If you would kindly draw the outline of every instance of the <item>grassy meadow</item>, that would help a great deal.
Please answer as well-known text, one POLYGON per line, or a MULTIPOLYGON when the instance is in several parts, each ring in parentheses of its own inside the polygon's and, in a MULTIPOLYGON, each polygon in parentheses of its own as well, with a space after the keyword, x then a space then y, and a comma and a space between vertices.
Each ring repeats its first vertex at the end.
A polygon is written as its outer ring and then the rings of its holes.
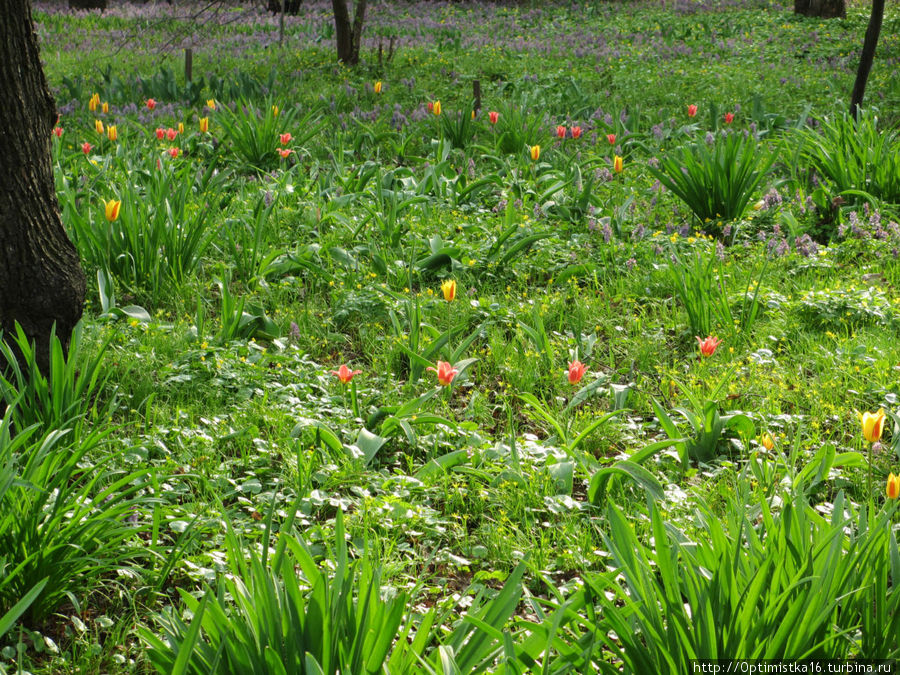
POLYGON ((370 3, 359 66, 336 62, 331 3, 310 0, 283 21, 249 4, 112 2, 107 13, 70 13, 58 3, 33 2, 44 68, 61 114, 51 143, 61 213, 89 280, 85 314, 67 358, 59 350, 47 377, 7 371, 0 394, 11 406, 0 426, 0 673, 505 673, 688 673, 697 658, 900 658, 900 377, 900 11, 889 5, 860 119, 846 116, 869 6, 851 2, 846 20, 807 20, 780 3, 744 0, 583 3, 370 3), (185 79, 184 49, 192 49, 192 78, 185 79))

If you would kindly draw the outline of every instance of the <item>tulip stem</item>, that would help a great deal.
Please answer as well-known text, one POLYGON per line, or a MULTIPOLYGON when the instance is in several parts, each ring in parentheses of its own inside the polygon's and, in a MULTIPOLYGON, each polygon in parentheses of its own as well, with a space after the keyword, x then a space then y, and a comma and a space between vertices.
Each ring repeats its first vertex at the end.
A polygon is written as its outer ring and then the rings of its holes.
POLYGON ((868 461, 868 476, 867 493, 871 500, 873 493, 873 451, 874 443, 870 442, 869 444, 868 461))

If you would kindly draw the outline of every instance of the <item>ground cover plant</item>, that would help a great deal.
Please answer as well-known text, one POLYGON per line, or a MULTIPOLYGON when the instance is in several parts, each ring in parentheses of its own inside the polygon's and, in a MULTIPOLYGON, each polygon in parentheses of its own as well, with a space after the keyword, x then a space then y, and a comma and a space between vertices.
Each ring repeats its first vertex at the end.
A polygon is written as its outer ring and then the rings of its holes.
POLYGON ((44 66, 62 112, 51 142, 61 213, 90 281, 89 304, 67 355, 56 342, 49 372, 38 375, 22 335, 5 335, 0 354, 0 672, 263 673, 680 673, 695 658, 897 658, 900 654, 898 305, 900 301, 900 159, 897 9, 889 6, 862 116, 845 116, 868 7, 851 4, 845 21, 800 18, 778 3, 747 1, 610 4, 377 3, 370 7, 360 66, 346 69, 335 59, 331 3, 310 2, 285 22, 251 5, 114 4, 106 13, 71 13, 50 2, 34 4, 44 66), (192 79, 182 72, 185 47, 193 49, 192 79))

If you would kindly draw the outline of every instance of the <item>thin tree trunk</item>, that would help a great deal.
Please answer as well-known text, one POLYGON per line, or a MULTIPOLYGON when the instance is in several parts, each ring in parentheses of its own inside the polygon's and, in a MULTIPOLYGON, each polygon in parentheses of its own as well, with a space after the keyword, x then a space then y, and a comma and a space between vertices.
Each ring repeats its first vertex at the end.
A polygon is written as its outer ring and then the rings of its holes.
POLYGON ((855 118, 858 113, 858 108, 862 103, 868 78, 873 62, 883 20, 885 0, 873 0, 871 16, 865 36, 856 77, 851 97, 850 114, 855 118))
POLYGON ((361 36, 364 24, 367 0, 356 0, 354 16, 352 23, 349 14, 347 0, 332 0, 335 22, 337 54, 340 61, 349 65, 356 65, 359 61, 359 56, 361 41, 361 36))
POLYGON ((54 325, 63 344, 67 346, 73 327, 81 317, 85 293, 85 279, 76 249, 69 240, 61 223, 51 163, 51 133, 57 117, 55 103, 49 91, 40 61, 29 0, 0 0, 0 86, 7 104, 0 106, 0 203, 0 329, 10 333, 17 321, 37 347, 39 367, 47 373, 50 334, 54 325))

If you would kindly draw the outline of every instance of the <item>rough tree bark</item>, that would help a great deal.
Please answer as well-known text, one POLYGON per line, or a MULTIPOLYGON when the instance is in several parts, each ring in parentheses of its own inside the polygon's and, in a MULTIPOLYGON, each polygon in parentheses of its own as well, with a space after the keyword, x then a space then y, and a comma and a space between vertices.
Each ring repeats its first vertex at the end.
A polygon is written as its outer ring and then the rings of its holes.
POLYGON ((794 13, 821 18, 846 18, 846 4, 845 0, 794 0, 794 13))
POLYGON ((73 328, 82 315, 85 292, 85 279, 76 249, 67 237, 61 222, 51 163, 51 133, 57 118, 55 102, 49 91, 40 61, 29 0, 0 0, 0 89, 3 93, 3 103, 0 107, 0 259, 0 329, 10 333, 17 321, 37 347, 39 367, 47 373, 50 331, 56 323, 56 332, 66 348, 73 328))
POLYGON ((856 77, 851 97, 850 114, 855 118, 864 96, 866 84, 873 62, 883 20, 885 0, 873 0, 871 15, 865 36, 856 77))
POLYGON ((356 0, 354 16, 352 23, 349 14, 347 0, 332 0, 335 21, 337 52, 339 60, 347 65, 356 65, 359 61, 361 37, 365 16, 367 0, 356 0))

